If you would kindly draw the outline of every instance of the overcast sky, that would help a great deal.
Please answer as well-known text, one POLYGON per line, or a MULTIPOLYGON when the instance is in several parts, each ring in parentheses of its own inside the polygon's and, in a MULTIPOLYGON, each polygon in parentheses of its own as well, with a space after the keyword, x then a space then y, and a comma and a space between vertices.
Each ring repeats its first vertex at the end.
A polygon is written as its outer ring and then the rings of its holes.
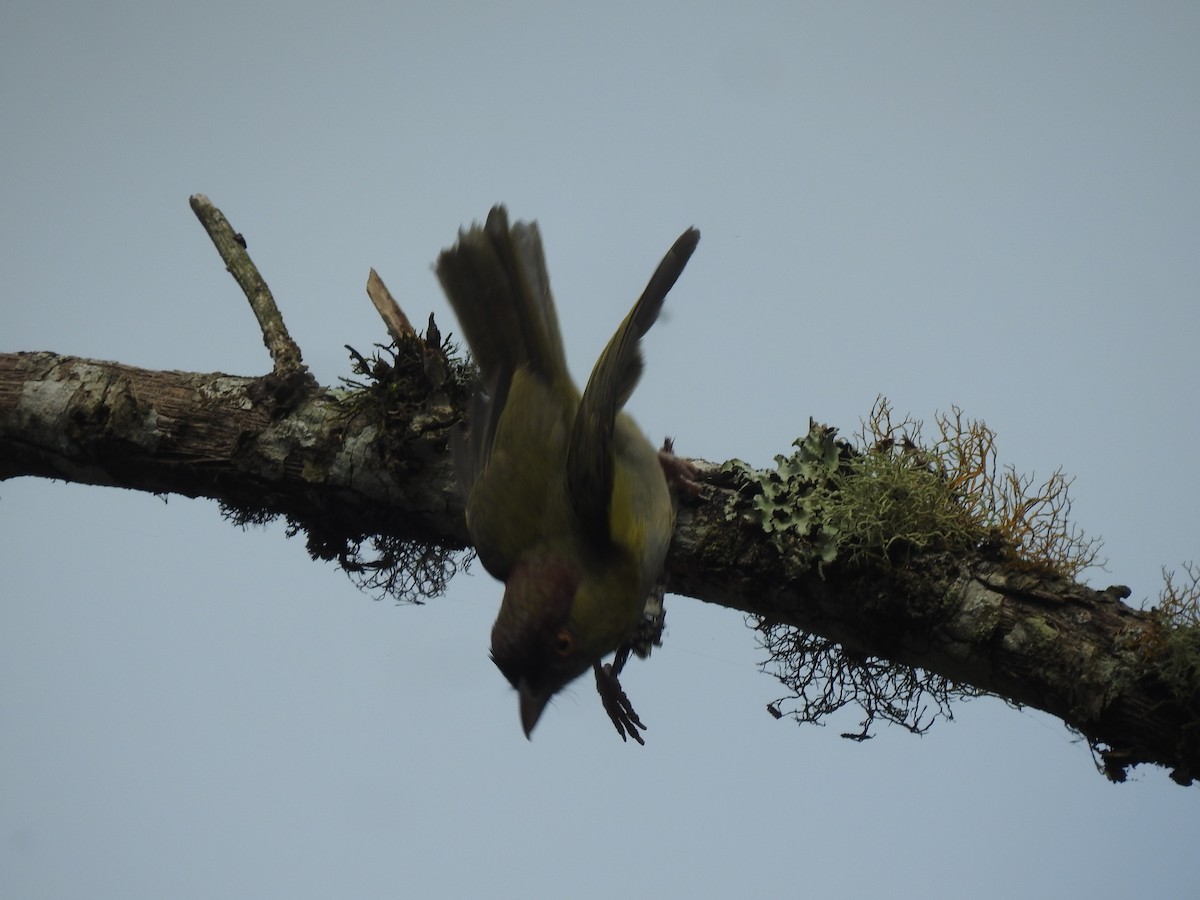
MULTIPOLYGON (((1130 584, 1136 602, 1156 597, 1162 569, 1197 557, 1197 339, 1200 335, 1200 6, 1194 3, 744 3, 436 4, 68 3, 8 1, 0 13, 0 351, 51 350, 157 368, 259 375, 271 366, 250 310, 187 206, 190 193, 206 192, 243 234, 314 374, 327 385, 350 373, 344 343, 365 350, 386 335, 362 288, 373 265, 415 322, 433 310, 445 332, 456 328, 429 266, 441 248, 497 201, 541 224, 572 370, 582 379, 665 249, 690 224, 704 239, 646 343, 647 371, 630 407, 651 435, 673 434, 682 454, 766 465, 815 419, 853 433, 879 393, 919 419, 956 404, 999 431, 1001 458, 1024 471, 1072 473, 1077 524, 1104 539, 1108 570, 1088 573, 1093 585, 1130 584)), ((1095 772, 1087 747, 1052 718, 978 699, 920 740, 892 727, 861 746, 838 738, 857 718, 801 729, 764 710, 779 694, 740 615, 679 597, 669 602, 666 646, 624 679, 648 730, 646 748, 621 744, 586 681, 562 694, 526 742, 512 691, 487 658, 488 633, 502 589, 478 567, 422 609, 375 601, 274 526, 243 532, 223 522, 214 503, 20 479, 0 485, 0 890, 3 898, 444 897, 1195 897, 1200 796, 1150 769, 1115 787, 1095 772)))

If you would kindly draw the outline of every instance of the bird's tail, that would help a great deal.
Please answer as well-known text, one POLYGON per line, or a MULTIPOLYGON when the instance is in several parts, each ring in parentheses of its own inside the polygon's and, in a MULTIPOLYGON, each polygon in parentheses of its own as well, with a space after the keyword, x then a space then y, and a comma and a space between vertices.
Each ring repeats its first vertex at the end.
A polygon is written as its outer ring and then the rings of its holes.
POLYGON ((439 254, 436 273, 454 310, 471 351, 481 371, 482 381, 487 388, 504 390, 515 369, 526 364, 550 381, 558 381, 567 374, 564 351, 537 224, 519 222, 510 226, 504 206, 493 206, 484 225, 461 231, 457 244, 439 254))
POLYGON ((439 254, 436 273, 454 310, 472 354, 480 370, 480 382, 475 391, 468 416, 469 428, 456 427, 450 438, 463 497, 470 499, 474 484, 487 465, 493 441, 515 371, 524 366, 558 391, 572 391, 538 228, 534 223, 509 224, 505 207, 497 205, 491 210, 484 225, 461 231, 457 244, 439 254))

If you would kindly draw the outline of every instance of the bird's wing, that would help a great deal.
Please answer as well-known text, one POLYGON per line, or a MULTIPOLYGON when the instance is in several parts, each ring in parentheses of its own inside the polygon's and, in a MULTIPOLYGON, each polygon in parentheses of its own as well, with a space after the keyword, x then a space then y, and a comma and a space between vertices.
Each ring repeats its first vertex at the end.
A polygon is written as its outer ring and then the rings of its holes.
POLYGON ((574 423, 567 454, 567 482, 569 495, 578 520, 587 533, 602 540, 610 539, 610 500, 613 488, 614 468, 613 453, 617 413, 634 390, 644 366, 638 343, 657 318, 667 294, 682 272, 700 237, 699 231, 691 227, 679 237, 660 263, 642 294, 604 349, 589 378, 574 423))

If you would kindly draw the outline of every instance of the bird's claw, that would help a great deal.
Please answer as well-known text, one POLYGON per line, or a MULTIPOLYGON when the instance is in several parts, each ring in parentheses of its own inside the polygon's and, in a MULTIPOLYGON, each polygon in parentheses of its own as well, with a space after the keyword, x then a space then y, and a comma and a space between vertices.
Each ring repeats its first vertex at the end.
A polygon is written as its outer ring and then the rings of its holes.
POLYGON ((647 729, 634 710, 618 679, 619 673, 629 655, 629 648, 622 648, 612 664, 593 663, 597 688, 606 711, 623 741, 627 740, 627 734, 640 744, 644 745, 644 740, 637 729, 647 729))
POLYGON ((696 497, 702 493, 702 486, 699 480, 700 476, 700 470, 688 460, 674 455, 673 440, 668 436, 658 453, 659 461, 669 486, 678 494, 696 497))

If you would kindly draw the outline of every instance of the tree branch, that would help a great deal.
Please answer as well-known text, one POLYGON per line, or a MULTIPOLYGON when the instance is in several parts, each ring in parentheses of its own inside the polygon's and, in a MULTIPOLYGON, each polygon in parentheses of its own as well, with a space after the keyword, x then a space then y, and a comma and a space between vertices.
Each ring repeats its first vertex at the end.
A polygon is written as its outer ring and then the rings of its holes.
MULTIPOLYGON (((467 536, 446 437, 466 406, 467 377, 460 363, 448 359, 433 326, 424 338, 402 333, 387 358, 355 356, 362 383, 349 390, 317 386, 305 370, 260 277, 237 276, 249 259, 220 215, 199 195, 192 203, 254 306, 276 364, 272 374, 260 377, 145 370, 115 363, 42 353, 0 354, 0 480, 24 475, 216 499, 241 523, 285 516, 293 532, 305 531, 310 552, 360 573, 431 566, 435 574, 419 576, 414 590, 435 594, 446 563, 437 553, 465 548, 467 536), (359 551, 364 542, 373 542, 379 559, 367 562, 359 551), (422 548, 408 556, 401 546, 422 548)), ((667 572, 670 590, 755 615, 767 647, 782 652, 780 679, 804 691, 814 635, 837 649, 840 667, 871 672, 879 660, 933 674, 949 683, 1048 711, 1085 736, 1100 755, 1108 777, 1120 780, 1130 765, 1152 763, 1168 767, 1183 784, 1200 772, 1200 712, 1193 657, 1179 654, 1177 636, 1159 614, 1129 608, 1124 587, 1097 591, 1013 555, 1003 543, 893 540, 870 552, 861 544, 851 554, 843 543, 821 541, 830 510, 815 508, 816 520, 767 534, 763 495, 750 488, 743 469, 699 463, 700 493, 684 498, 667 572)), ((845 450, 828 457, 831 473, 845 468, 845 450)), ((396 590, 395 574, 370 581, 383 589, 396 590)))
POLYGON ((273 375, 251 378, 226 375, 147 370, 114 363, 39 352, 0 355, 0 480, 24 475, 216 499, 247 521, 281 515, 309 534, 310 549, 323 558, 336 558, 337 548, 371 534, 420 539, 448 547, 465 547, 466 533, 446 446, 448 430, 458 415, 444 395, 428 392, 411 407, 396 406, 385 427, 380 412, 352 402, 348 391, 324 388, 298 392, 292 380, 273 375), (403 456, 389 458, 380 451, 403 446, 403 456))
POLYGON ((1165 674, 1161 640, 1168 634, 1159 615, 1123 604, 1130 591, 1121 585, 1098 591, 1066 578, 983 552, 936 552, 912 554, 901 567, 832 564, 816 570, 800 565, 763 538, 758 527, 729 521, 720 509, 732 489, 718 468, 708 468, 704 480, 719 492, 718 499, 683 511, 670 559, 670 590, 758 616, 768 649, 786 648, 778 664, 793 668, 806 662, 788 655, 781 625, 833 641, 854 661, 885 660, 941 676, 965 694, 991 693, 1017 706, 1030 706, 1052 714, 1090 740, 1111 780, 1124 780, 1127 768, 1144 762, 1167 766, 1178 783, 1187 784, 1200 772, 1200 747, 1197 743, 1200 698, 1174 690, 1165 674))

